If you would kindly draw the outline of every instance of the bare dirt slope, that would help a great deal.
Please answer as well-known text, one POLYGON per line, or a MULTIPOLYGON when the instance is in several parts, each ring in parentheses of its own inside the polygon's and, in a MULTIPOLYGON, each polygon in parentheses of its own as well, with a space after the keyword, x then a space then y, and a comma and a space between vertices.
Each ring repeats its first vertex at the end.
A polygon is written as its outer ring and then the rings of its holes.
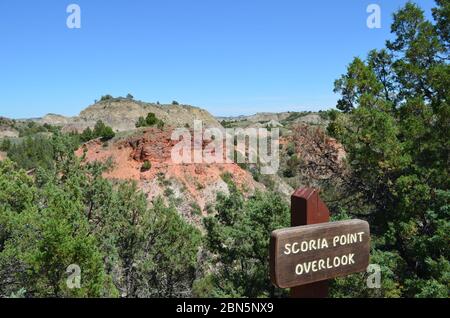
POLYGON ((219 192, 228 193, 228 185, 223 179, 224 174, 230 176, 236 185, 247 195, 252 194, 257 189, 263 190, 264 186, 255 181, 249 172, 240 168, 237 164, 173 164, 171 158, 171 152, 174 142, 170 139, 172 131, 168 128, 163 131, 156 128, 148 128, 143 133, 112 142, 107 146, 98 140, 94 140, 85 144, 76 153, 81 157, 84 153, 86 162, 105 161, 111 158, 114 164, 112 170, 105 173, 105 177, 114 180, 135 180, 147 196, 149 202, 159 196, 163 197, 168 202, 174 202, 181 215, 195 223, 200 224, 201 217, 207 215, 219 192), (151 162, 151 167, 147 172, 141 169, 145 161, 151 162))

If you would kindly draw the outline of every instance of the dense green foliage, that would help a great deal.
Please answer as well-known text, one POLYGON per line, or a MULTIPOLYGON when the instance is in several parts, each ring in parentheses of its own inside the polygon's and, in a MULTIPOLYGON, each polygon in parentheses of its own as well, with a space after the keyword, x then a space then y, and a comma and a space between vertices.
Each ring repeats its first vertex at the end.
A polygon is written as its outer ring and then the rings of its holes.
POLYGON ((387 43, 386 49, 371 51, 365 61, 357 57, 349 66, 346 74, 336 81, 336 89, 342 96, 337 105, 343 113, 336 113, 328 131, 343 143, 348 153, 348 164, 351 170, 351 176, 344 181, 341 189, 333 189, 341 198, 346 197, 351 204, 345 205, 343 199, 335 207, 350 214, 356 213, 368 219, 374 236, 371 262, 380 264, 383 269, 382 289, 370 291, 362 284, 356 285, 354 278, 338 280, 336 296, 369 296, 448 297, 450 289, 450 215, 449 166, 450 134, 450 87, 449 44, 449 1, 437 1, 438 6, 433 12, 437 25, 426 20, 421 9, 410 2, 395 14, 392 29, 395 38, 387 43), (360 202, 360 207, 355 207, 355 202, 360 202))
POLYGON ((7 152, 10 159, 17 163, 18 167, 28 170, 35 169, 39 167, 46 169, 50 169, 54 168, 54 161, 58 159, 59 153, 58 149, 62 147, 66 147, 72 151, 76 150, 79 145, 79 139, 77 134, 67 134, 65 140, 66 145, 61 145, 61 138, 62 134, 57 131, 54 135, 50 136, 38 134, 37 135, 25 137, 24 139, 14 143, 10 143, 7 152))
POLYGON ((80 140, 84 142, 94 139, 99 138, 101 138, 102 141, 106 141, 111 139, 114 138, 115 134, 112 128, 103 123, 100 119, 96 123, 93 130, 89 127, 88 127, 82 132, 80 136, 80 140))
POLYGON ((14 161, 18 163, 20 167, 28 170, 39 167, 52 168, 54 156, 53 149, 50 138, 38 135, 33 137, 27 137, 21 142, 16 145, 14 144, 9 147, 8 152, 8 156, 14 161))
POLYGON ((137 127, 135 128, 144 127, 151 127, 157 125, 158 128, 161 129, 164 127, 164 123, 162 120, 158 119, 154 113, 150 112, 151 113, 148 113, 146 117, 139 117, 139 118, 135 125, 137 127))
POLYGON ((104 101, 113 100, 114 98, 112 95, 108 94, 106 95, 101 96, 100 101, 104 101))
POLYGON ((71 136, 59 134, 48 140, 51 144, 53 160, 51 167, 39 166, 34 177, 30 177, 12 161, 7 160, 0 162, 0 251, 0 296, 53 297, 101 297, 108 296, 139 297, 155 297, 188 296, 195 276, 196 258, 200 242, 200 233, 183 220, 173 207, 166 207, 161 200, 157 200, 148 208, 145 196, 131 183, 122 183, 115 186, 101 176, 106 166, 97 163, 83 164, 74 156, 71 136), (66 270, 73 263, 81 269, 81 288, 71 288, 67 281, 70 277, 66 270))
POLYGON ((35 134, 42 133, 54 133, 59 132, 60 128, 58 127, 47 124, 40 125, 40 124, 33 122, 29 122, 27 123, 17 123, 13 125, 13 128, 17 129, 19 132, 19 137, 23 137, 34 136, 35 134))
POLYGON ((0 151, 3 151, 8 152, 10 149, 12 145, 12 143, 10 139, 8 138, 4 138, 1 143, 0 146, 0 151))
POLYGON ((215 269, 212 273, 196 283, 194 291, 198 296, 217 297, 272 297, 284 293, 274 288, 269 279, 268 262, 268 252, 270 233, 275 229, 289 226, 289 209, 285 200, 273 193, 257 193, 246 201, 237 188, 229 181, 230 195, 218 194, 216 205, 217 215, 203 219, 207 233, 205 239, 206 248, 211 254, 211 261, 215 269))
POLYGON ((151 169, 151 162, 147 160, 145 161, 144 162, 141 168, 141 171, 147 171, 151 169))

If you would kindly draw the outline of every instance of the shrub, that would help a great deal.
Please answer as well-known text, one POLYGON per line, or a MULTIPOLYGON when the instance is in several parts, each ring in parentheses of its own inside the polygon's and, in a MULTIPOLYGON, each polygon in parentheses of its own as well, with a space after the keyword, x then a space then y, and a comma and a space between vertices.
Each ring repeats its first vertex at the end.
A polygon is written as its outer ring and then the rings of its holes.
POLYGON ((158 128, 161 129, 164 127, 164 123, 162 120, 158 119, 154 113, 150 112, 150 114, 149 112, 144 120, 144 117, 139 117, 139 118, 135 125, 137 127, 135 128, 144 127, 150 127, 156 125, 157 125, 158 128))
POLYGON ((209 203, 207 203, 205 208, 206 210, 209 215, 213 214, 215 212, 215 208, 213 203, 211 202, 209 203))
POLYGON ((135 125, 137 127, 135 128, 144 127, 146 126, 146 122, 144 118, 144 116, 143 118, 142 116, 138 118, 138 120, 135 125))
POLYGON ((287 160, 286 165, 287 165, 285 170, 283 172, 283 176, 288 178, 293 177, 296 175, 299 168, 300 162, 299 158, 295 155, 293 155, 287 160))
POLYGON ((247 200, 234 184, 230 188, 230 194, 226 195, 222 193, 218 193, 215 207, 217 214, 204 218, 203 223, 206 233, 204 239, 207 252, 217 256, 212 262, 213 271, 202 280, 197 283, 194 289, 196 295, 207 297, 278 297, 285 293, 284 290, 272 288, 269 278, 268 269, 269 238, 272 231, 289 225, 289 207, 285 200, 279 195, 271 192, 257 192, 247 200), (223 240, 217 238, 226 238, 226 246, 223 240))
POLYGON ((230 184, 233 184, 233 177, 231 173, 229 172, 224 172, 221 176, 222 180, 230 186, 230 184))
POLYGON ((199 190, 203 190, 205 188, 204 184, 201 183, 197 181, 196 184, 196 189, 199 190))
POLYGON ((34 169, 38 167, 49 169, 53 168, 54 146, 50 139, 41 135, 37 135, 33 137, 29 136, 24 138, 20 143, 10 145, 8 152, 8 157, 13 161, 17 163, 19 167, 28 170, 34 169))
POLYGON ((157 119, 155 114, 150 112, 149 114, 148 112, 146 119, 145 119, 147 127, 148 126, 152 126, 156 124, 158 120, 159 119, 157 119))
POLYGON ((174 195, 174 190, 171 188, 167 188, 164 190, 164 194, 166 197, 170 197, 174 195))
POLYGON ((23 137, 32 136, 39 133, 44 133, 49 131, 45 128, 45 127, 34 122, 29 122, 25 125, 18 125, 17 130, 18 128, 19 133, 19 137, 23 137))
POLYGON ((147 160, 143 163, 143 164, 141 168, 141 171, 149 171, 151 168, 151 162, 147 160))
POLYGON ((113 100, 112 99, 114 98, 110 95, 109 94, 102 96, 100 100, 101 101, 113 100))
MULTIPOLYGON (((104 168, 101 164, 85 165, 75 159, 72 151, 64 153, 71 153, 71 157, 53 162, 57 170, 51 171, 37 169, 41 178, 30 177, 9 160, 0 161, 1 206, 0 213, 0 273, 1 279, 0 297, 61 298, 117 297, 121 294, 131 298, 146 297, 175 297, 190 296, 191 287, 198 271, 197 256, 201 242, 201 233, 185 221, 173 207, 167 207, 160 198, 155 200, 150 208, 143 192, 138 189, 135 183, 125 182, 116 185, 100 176, 104 168), (82 270, 82 280, 79 288, 69 288, 66 283, 67 277, 65 270, 70 263, 78 264, 82 270)), ((54 140, 60 149, 65 140, 54 140)))
POLYGON ((5 151, 5 152, 9 151, 9 150, 11 147, 11 143, 10 139, 6 138, 2 141, 2 142, 0 146, 0 151, 5 151))
POLYGON ((80 138, 80 139, 82 142, 86 142, 90 140, 94 139, 94 137, 93 132, 90 127, 88 127, 81 133, 80 138))
POLYGON ((290 142, 287 146, 286 152, 289 157, 290 155, 290 157, 296 153, 296 147, 294 142, 290 142))
POLYGON ((115 134, 111 127, 105 125, 100 119, 96 124, 93 131, 93 137, 96 138, 100 137, 103 140, 101 141, 106 141, 112 139, 115 135, 115 134))
POLYGON ((200 207, 197 202, 192 202, 190 205, 191 209, 191 213, 194 215, 199 216, 202 214, 202 211, 200 207))
POLYGON ((158 129, 162 130, 164 128, 165 124, 162 120, 158 120, 157 127, 158 129))
POLYGON ((163 184, 163 182, 165 179, 165 174, 161 172, 158 172, 157 175, 157 179, 159 183, 159 184, 163 184))

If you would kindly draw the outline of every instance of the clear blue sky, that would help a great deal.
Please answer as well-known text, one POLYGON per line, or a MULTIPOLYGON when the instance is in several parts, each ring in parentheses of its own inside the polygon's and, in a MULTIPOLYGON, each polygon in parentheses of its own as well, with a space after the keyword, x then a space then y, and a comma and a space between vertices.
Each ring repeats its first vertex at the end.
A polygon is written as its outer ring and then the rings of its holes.
MULTIPOLYGON (((389 35, 392 13, 407 1, 403 0, 201 0, 48 0, 42 1, 0 0, 0 115, 15 118, 42 116, 47 113, 74 115, 105 93, 123 96, 130 92, 139 100, 169 103, 173 100, 206 108, 215 115, 230 115, 247 114, 264 111, 309 110, 333 108, 338 97, 332 91, 334 82, 354 56, 365 56, 370 49, 382 47, 389 35), (77 30, 66 28, 66 8, 71 2, 81 6, 82 28, 77 30), (366 7, 372 3, 380 4, 382 11, 382 29, 368 29, 366 7)), ((435 1, 419 0, 419 4, 429 13, 435 1)))

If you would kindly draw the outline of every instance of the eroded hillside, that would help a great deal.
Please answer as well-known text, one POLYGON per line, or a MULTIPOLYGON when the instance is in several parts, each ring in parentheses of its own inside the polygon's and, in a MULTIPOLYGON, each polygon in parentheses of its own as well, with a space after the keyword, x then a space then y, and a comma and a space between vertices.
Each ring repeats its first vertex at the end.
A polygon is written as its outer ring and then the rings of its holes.
POLYGON ((201 120, 206 127, 221 127, 220 123, 206 110, 194 106, 173 104, 169 105, 163 105, 152 103, 147 103, 131 99, 121 98, 110 98, 112 99, 103 100, 92 105, 81 111, 79 115, 74 117, 66 117, 54 114, 49 114, 34 121, 43 124, 47 123, 53 125, 62 126, 65 131, 76 131, 80 132, 88 127, 93 128, 96 122, 99 120, 112 127, 114 131, 125 131, 134 129, 139 117, 144 117, 150 112, 155 114, 157 118, 163 120, 165 124, 176 127, 182 127, 192 125, 194 120, 201 120))
POLYGON ((264 186, 254 180, 251 174, 234 163, 230 164, 174 164, 171 159, 171 150, 175 142, 171 140, 172 129, 161 130, 156 128, 149 128, 137 133, 133 136, 117 139, 106 144, 97 139, 84 144, 76 153, 79 157, 83 157, 86 162, 100 161, 105 163, 110 157, 113 164, 111 169, 104 176, 112 180, 135 180, 146 195, 150 202, 160 195, 169 203, 173 203, 184 217, 200 225, 201 217, 211 212, 218 192, 228 193, 228 187, 226 179, 230 178, 244 194, 250 195, 257 189, 263 190, 264 186), (145 167, 145 162, 149 162, 149 166, 145 167))

